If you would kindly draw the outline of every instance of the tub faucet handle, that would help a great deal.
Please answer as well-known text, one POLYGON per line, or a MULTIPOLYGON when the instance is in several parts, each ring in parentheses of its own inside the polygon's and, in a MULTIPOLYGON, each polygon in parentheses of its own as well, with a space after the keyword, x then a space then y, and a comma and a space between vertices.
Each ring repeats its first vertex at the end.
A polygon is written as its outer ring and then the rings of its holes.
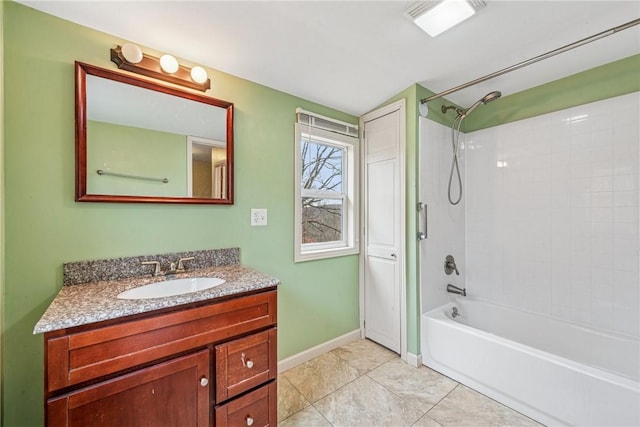
POLYGON ((447 255, 445 260, 444 269, 446 274, 448 275, 452 274, 455 270, 455 275, 459 275, 459 273, 454 257, 451 255, 447 255))

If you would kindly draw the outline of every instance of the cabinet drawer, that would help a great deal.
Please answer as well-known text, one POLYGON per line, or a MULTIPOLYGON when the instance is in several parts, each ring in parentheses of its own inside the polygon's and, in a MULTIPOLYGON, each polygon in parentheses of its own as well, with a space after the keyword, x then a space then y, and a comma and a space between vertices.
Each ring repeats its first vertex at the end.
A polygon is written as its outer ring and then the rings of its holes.
POLYGON ((46 347, 45 385, 48 393, 73 385, 112 374, 160 359, 214 343, 239 335, 276 324, 276 291, 257 294, 143 319, 124 322, 114 325, 76 332, 72 328, 63 334, 53 332, 45 335, 46 347))
POLYGON ((243 426, 262 427, 271 426, 276 427, 277 423, 277 383, 274 381, 254 391, 215 408, 215 427, 239 427, 243 426))
POLYGON ((276 348, 277 332, 276 327, 272 329, 219 345, 215 347, 216 361, 216 402, 219 403, 277 377, 277 360, 276 348))

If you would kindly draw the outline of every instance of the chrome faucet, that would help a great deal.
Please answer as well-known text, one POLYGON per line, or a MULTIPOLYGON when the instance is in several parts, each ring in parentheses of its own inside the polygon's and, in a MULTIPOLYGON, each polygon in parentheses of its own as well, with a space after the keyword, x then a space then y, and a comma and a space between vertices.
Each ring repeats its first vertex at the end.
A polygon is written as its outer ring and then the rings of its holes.
POLYGON ((445 259, 444 268, 446 275, 450 275, 455 271, 456 275, 460 275, 454 258, 452 255, 447 255, 445 259))
POLYGON ((464 296, 466 296, 466 290, 465 288, 461 288, 451 284, 448 284, 446 289, 448 293, 458 294, 464 296))

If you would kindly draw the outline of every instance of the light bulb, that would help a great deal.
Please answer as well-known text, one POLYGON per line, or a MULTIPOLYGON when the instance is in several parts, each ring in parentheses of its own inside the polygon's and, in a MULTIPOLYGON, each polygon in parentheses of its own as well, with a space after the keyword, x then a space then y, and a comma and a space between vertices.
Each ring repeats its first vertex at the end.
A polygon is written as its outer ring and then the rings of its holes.
POLYGON ((196 66, 192 68, 191 73, 191 79, 197 83, 204 83, 207 81, 208 77, 206 70, 202 67, 198 66, 196 66))
POLYGON ((179 70, 179 66, 178 62, 175 57, 171 56, 172 55, 164 54, 160 59, 160 64, 163 71, 169 74, 172 74, 179 70))
POLYGON ((135 64, 141 62, 143 58, 143 54, 140 48, 136 45, 132 43, 124 43, 121 48, 121 52, 126 61, 130 63, 135 64))

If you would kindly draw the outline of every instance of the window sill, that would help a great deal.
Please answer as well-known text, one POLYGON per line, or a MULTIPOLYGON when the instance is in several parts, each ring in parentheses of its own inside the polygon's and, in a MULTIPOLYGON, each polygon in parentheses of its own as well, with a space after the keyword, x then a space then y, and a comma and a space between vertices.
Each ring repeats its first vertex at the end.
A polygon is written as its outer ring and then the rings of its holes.
POLYGON ((335 248, 320 250, 311 251, 307 251, 302 253, 296 253, 294 261, 299 262, 311 261, 315 260, 331 258, 359 254, 359 248, 355 247, 342 247, 340 248, 335 248))

